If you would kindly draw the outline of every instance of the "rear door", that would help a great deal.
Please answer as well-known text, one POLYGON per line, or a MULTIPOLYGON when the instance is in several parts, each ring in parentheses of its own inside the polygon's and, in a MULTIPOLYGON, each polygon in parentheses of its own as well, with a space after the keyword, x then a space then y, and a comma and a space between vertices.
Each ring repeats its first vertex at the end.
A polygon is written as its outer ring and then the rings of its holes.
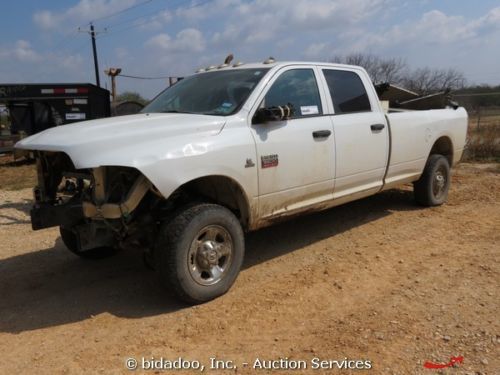
POLYGON ((376 191, 381 188, 388 159, 389 135, 385 117, 377 100, 370 82, 365 74, 361 70, 351 69, 338 69, 322 67, 322 71, 329 93, 331 119, 335 135, 335 154, 336 158, 334 199, 358 192, 376 191), (368 86, 371 90, 370 94, 366 91, 368 86))
POLYGON ((333 191, 334 163, 334 141, 332 124, 325 112, 326 92, 318 87, 320 73, 315 67, 298 66, 286 67, 277 72, 268 83, 256 103, 257 107, 252 110, 252 115, 258 107, 270 107, 291 104, 296 112, 289 120, 258 123, 252 121, 251 130, 256 143, 259 187, 259 216, 264 217, 281 214, 286 214, 327 199, 331 199, 333 191))

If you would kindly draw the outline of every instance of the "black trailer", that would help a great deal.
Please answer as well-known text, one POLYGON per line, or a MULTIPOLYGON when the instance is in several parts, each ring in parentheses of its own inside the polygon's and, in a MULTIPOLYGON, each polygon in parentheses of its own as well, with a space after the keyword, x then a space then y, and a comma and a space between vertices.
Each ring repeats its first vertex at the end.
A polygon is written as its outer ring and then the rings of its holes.
POLYGON ((0 103, 8 108, 10 120, 10 135, 0 136, 0 152, 11 150, 14 143, 20 138, 31 135, 52 127, 87 120, 101 118, 110 116, 110 95, 109 91, 89 83, 62 83, 60 84, 0 84, 0 103))

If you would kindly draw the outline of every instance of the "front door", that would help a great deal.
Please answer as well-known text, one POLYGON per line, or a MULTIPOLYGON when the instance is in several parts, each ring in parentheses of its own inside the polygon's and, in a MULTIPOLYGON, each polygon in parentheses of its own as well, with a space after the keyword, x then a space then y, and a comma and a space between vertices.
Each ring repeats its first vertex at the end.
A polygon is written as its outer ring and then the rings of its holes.
POLYGON ((257 148, 259 191, 259 216, 266 217, 292 213, 297 210, 327 199, 331 199, 333 191, 334 165, 334 136, 331 121, 324 113, 325 94, 318 86, 318 71, 312 68, 297 67, 283 68, 272 78, 258 100, 261 107, 292 105, 294 112, 290 119, 283 121, 271 121, 264 123, 253 123, 251 127, 257 148))

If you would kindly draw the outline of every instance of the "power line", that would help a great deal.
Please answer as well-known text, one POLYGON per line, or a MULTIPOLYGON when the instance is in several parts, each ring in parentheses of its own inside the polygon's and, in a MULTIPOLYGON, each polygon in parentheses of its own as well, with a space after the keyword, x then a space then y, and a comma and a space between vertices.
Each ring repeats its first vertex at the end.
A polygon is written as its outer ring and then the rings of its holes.
POLYGON ((123 77, 135 79, 151 80, 162 79, 167 79, 171 77, 172 76, 163 76, 151 77, 147 77, 128 75, 120 74, 120 77, 123 77))
POLYGON ((94 19, 83 25, 79 26, 76 30, 72 28, 67 34, 67 35, 60 39, 52 48, 55 49, 66 46, 70 42, 75 38, 80 29, 87 26, 100 20, 107 19, 111 18, 123 13, 154 1, 155 0, 146 0, 142 2, 128 7, 113 13, 100 17, 94 19))
MULTIPOLYGON (((100 38, 108 37, 113 34, 120 33, 146 24, 151 21, 149 19, 145 19, 145 20, 141 22, 134 25, 116 30, 109 31, 106 35, 101 36, 100 38)), ((193 9, 193 8, 201 6, 211 2, 215 0, 205 0, 185 8, 186 9, 193 9)), ((151 14, 160 12, 161 11, 169 10, 169 8, 164 8, 151 13, 151 14)), ((148 15, 144 15, 128 21, 132 21, 146 17, 148 17, 148 15)), ((123 23, 119 23, 106 29, 111 29, 111 28, 121 24, 125 23, 124 21, 123 23)))
MULTIPOLYGON (((129 23, 142 18, 147 17, 151 15, 156 14, 161 11, 168 10, 168 8, 160 8, 162 9, 155 10, 135 17, 120 21, 114 24, 112 24, 107 27, 108 29, 112 29, 118 26, 129 23)), ((181 0, 177 5, 178 5, 183 2, 181 0)), ((170 0, 166 0, 166 2, 172 1, 170 0)))
MULTIPOLYGON (((95 44, 95 39, 100 39, 111 34, 120 33, 143 25, 151 21, 149 18, 144 19, 142 22, 124 28, 113 30, 108 33, 108 28, 103 28, 108 35, 98 36, 96 35, 100 32, 95 31, 93 23, 97 21, 111 18, 124 13, 128 11, 152 2, 153 0, 146 0, 136 4, 107 15, 93 19, 86 25, 90 26, 90 30, 80 30, 81 26, 77 29, 78 33, 83 31, 89 33, 91 37, 94 61, 94 66, 97 85, 100 85, 99 71, 97 59, 97 52, 95 44)), ((140 16, 136 17, 116 23, 108 27, 111 29, 117 26, 126 24, 142 18, 148 17, 153 14, 171 9, 167 7, 151 12, 149 12, 140 16)), ((169 79, 171 76, 146 77, 127 75, 119 75, 127 78, 148 80, 165 79, 169 79)), ((59 47, 65 46, 76 37, 72 32, 60 40, 55 46, 59 47)), ((186 10, 202 6, 215 0, 204 0, 184 8, 186 10)), ((173 3, 177 6, 181 5, 183 1, 173 3)), ((69 50, 72 50, 76 47, 74 46, 69 50)), ((82 44, 80 43, 78 47, 82 44)))
POLYGON ((142 2, 128 7, 110 14, 96 18, 88 22, 90 23, 94 23, 97 21, 103 20, 104 19, 108 19, 124 13, 128 11, 136 8, 149 3, 153 1, 154 0, 146 0, 142 2))
MULTIPOLYGON (((60 39, 52 48, 55 50, 64 48, 74 41, 78 34, 84 26, 82 26, 77 29, 73 29, 65 36, 60 39)), ((93 20, 100 20, 110 18, 119 14, 121 14, 127 11, 149 3, 155 0, 147 0, 140 3, 111 14, 93 20)), ((168 10, 168 8, 162 8, 162 9, 149 12, 138 17, 136 17, 108 26, 111 28, 137 20, 159 12, 160 11, 168 10)), ((140 23, 120 29, 111 31, 109 34, 119 33, 137 27, 139 27, 149 22, 149 18, 140 23)), ((84 43, 81 42, 70 47, 68 51, 73 51, 81 47, 84 43)), ((189 9, 198 6, 200 6, 212 0, 197 3, 185 9, 189 9)), ((96 39, 100 39, 106 36, 106 35, 99 36, 100 32, 95 32, 96 39)), ((181 5, 182 0, 179 1, 177 5, 181 5)), ((107 33, 108 28, 104 28, 105 32, 107 33)), ((85 25, 90 25, 91 22, 85 25)), ((166 0, 167 2, 173 0, 166 0)))

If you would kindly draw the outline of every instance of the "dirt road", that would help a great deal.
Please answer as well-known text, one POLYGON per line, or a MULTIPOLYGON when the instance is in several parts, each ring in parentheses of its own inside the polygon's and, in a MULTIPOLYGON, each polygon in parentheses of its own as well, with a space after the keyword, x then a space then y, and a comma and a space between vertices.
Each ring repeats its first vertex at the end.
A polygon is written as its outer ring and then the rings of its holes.
MULTIPOLYGON (((269 360, 283 358, 308 361, 315 357, 328 360, 359 359, 372 361, 372 374, 500 374, 500 171, 499 164, 462 164, 454 173, 449 203, 442 207, 427 209, 414 206, 410 189, 394 190, 321 213, 297 219, 248 235, 244 269, 231 291, 221 298, 198 307, 185 307, 158 286, 153 272, 144 267, 140 253, 126 250, 113 258, 96 262, 82 261, 66 251, 54 229, 32 232, 29 222, 30 189, 0 192, 0 373, 124 373, 126 357, 199 360, 208 366, 210 356, 233 361, 239 368, 229 371, 204 371, 210 373, 255 373, 251 368, 255 359, 269 360), (424 362, 448 363, 453 356, 464 356, 463 364, 439 371, 423 369, 424 362)), ((338 370, 313 371, 309 368, 310 373, 345 373, 338 370)), ((295 373, 285 370, 277 373, 295 373)))

